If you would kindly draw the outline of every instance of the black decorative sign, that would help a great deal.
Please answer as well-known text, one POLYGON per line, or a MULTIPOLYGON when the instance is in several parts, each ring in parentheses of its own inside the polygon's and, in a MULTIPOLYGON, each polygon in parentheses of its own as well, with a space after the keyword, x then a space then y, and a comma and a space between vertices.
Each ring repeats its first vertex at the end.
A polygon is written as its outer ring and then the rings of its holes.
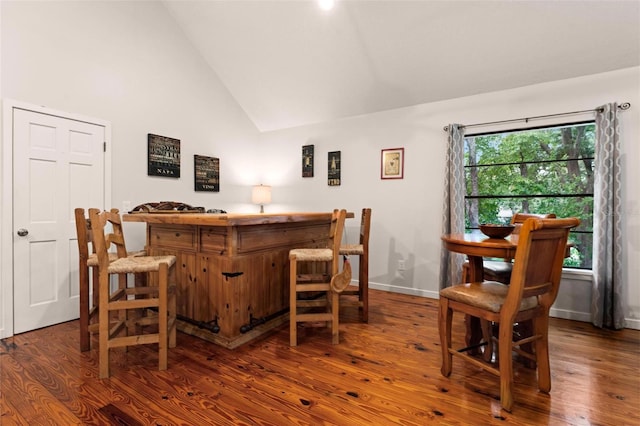
POLYGON ((314 177, 314 145, 306 145, 302 147, 302 177, 314 177))
POLYGON ((341 183, 341 151, 328 152, 328 186, 339 186, 341 183))
POLYGON ((197 155, 194 155, 194 179, 195 191, 200 191, 219 192, 219 159, 217 158, 197 155))
POLYGON ((176 178, 180 178, 180 140, 176 139, 152 134, 148 134, 148 176, 162 176, 176 178))

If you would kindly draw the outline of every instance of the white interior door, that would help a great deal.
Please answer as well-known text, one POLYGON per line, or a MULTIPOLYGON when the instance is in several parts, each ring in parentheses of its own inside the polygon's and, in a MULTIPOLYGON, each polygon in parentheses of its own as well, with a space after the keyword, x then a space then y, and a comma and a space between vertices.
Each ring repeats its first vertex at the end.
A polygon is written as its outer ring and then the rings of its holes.
POLYGON ((105 176, 104 148, 106 127, 77 120, 21 109, 14 109, 13 120, 13 193, 14 323, 14 333, 19 333, 78 318, 79 314, 78 285, 78 252, 74 216, 74 207, 91 207, 104 208, 105 176))

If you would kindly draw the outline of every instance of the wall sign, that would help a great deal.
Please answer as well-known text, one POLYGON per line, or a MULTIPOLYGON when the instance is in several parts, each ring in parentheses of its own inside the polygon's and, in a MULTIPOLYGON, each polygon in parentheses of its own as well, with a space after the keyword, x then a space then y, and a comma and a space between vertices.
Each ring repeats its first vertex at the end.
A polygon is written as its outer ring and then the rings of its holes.
POLYGON ((162 176, 176 178, 180 178, 180 140, 176 139, 152 134, 148 134, 148 176, 162 176))
POLYGON ((302 177, 314 177, 314 145, 306 145, 302 147, 302 177))
POLYGON ((200 191, 219 192, 220 187, 219 184, 219 173, 220 167, 218 158, 204 156, 198 155, 194 155, 194 187, 195 191, 200 191))
POLYGON ((341 183, 341 151, 328 152, 328 186, 339 186, 341 183))

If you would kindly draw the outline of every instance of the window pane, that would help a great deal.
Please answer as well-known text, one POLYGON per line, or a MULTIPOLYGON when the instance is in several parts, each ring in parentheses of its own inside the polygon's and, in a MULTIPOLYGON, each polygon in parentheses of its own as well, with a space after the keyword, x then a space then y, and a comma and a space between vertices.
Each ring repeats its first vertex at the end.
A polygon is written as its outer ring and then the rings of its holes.
POLYGON ((466 223, 467 229, 477 229, 480 223, 508 223, 514 212, 537 213, 555 213, 557 217, 578 217, 582 221, 580 227, 573 231, 570 238, 574 245, 571 256, 566 260, 565 265, 582 268, 591 268, 592 242, 595 123, 582 123, 555 127, 470 136, 465 137, 466 223))

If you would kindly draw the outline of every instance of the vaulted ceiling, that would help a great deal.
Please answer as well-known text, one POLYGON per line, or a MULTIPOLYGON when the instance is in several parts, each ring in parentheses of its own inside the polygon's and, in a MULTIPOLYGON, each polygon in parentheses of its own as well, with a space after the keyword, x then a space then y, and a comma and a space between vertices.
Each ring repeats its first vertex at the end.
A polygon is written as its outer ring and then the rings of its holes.
POLYGON ((265 131, 327 121, 385 110, 614 70, 640 65, 640 1, 572 1, 550 0, 522 1, 337 0, 333 10, 322 11, 314 0, 260 0, 192 1, 164 0, 165 4, 182 30, 260 130, 265 131))

